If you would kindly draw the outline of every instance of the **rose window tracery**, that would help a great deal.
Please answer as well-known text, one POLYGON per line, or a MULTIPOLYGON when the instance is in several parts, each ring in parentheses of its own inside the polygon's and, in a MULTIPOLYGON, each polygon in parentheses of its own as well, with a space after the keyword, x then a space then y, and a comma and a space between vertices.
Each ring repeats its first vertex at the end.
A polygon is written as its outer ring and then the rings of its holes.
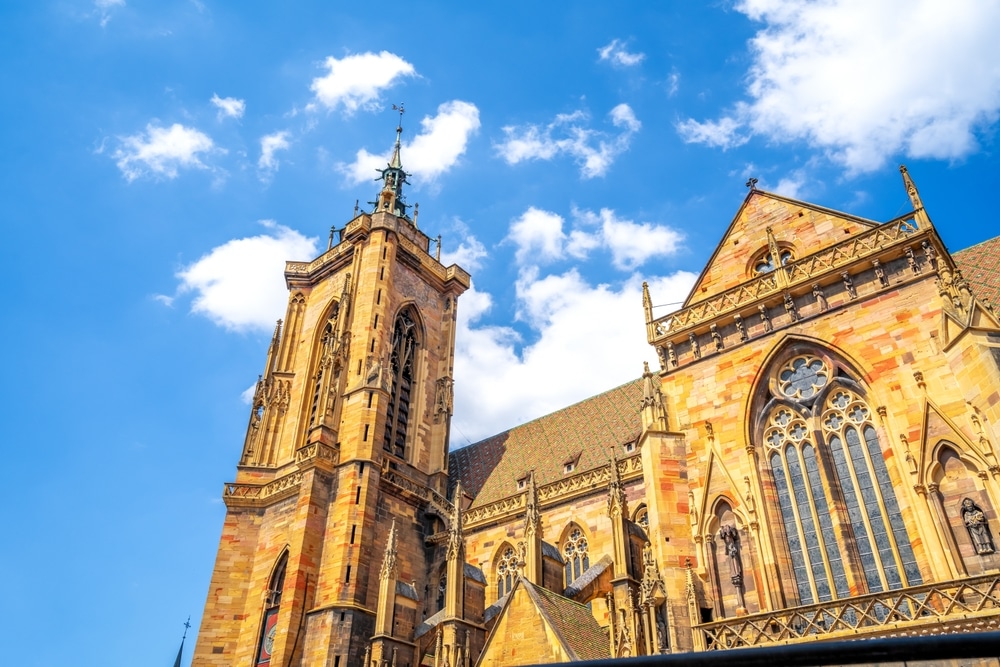
POLYGON ((778 373, 779 390, 785 396, 792 399, 811 399, 829 382, 830 374, 825 363, 820 359, 813 356, 803 355, 792 358, 778 373))

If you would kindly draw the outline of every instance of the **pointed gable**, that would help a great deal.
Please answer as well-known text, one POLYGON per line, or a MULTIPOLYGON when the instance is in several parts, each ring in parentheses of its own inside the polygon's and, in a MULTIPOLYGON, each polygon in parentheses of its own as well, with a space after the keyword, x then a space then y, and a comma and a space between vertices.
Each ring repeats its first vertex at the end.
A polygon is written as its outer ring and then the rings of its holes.
POLYGON ((599 625, 587 607, 519 578, 504 605, 490 634, 477 664, 481 667, 505 667, 517 665, 530 665, 610 658, 608 634, 599 625))
POLYGON ((791 259, 799 259, 843 241, 845 237, 879 226, 875 222, 815 205, 759 190, 752 190, 747 196, 685 302, 686 307, 731 289, 755 276, 755 264, 771 255, 767 229, 772 231, 773 241, 781 256, 790 253, 791 259))

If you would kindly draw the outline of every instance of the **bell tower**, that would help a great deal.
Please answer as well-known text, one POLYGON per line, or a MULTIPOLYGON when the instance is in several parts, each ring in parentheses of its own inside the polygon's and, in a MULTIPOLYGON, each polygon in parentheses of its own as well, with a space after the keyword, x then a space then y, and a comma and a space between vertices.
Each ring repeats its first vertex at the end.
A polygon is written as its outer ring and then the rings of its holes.
POLYGON ((401 121, 392 156, 378 180, 382 185, 370 212, 358 212, 339 233, 339 240, 311 262, 287 262, 285 274, 289 295, 286 317, 276 327, 256 389, 235 481, 223 487, 227 513, 194 656, 194 665, 242 665, 260 667, 361 664, 375 634, 382 636, 381 647, 397 656, 399 665, 419 663, 412 637, 423 616, 438 546, 431 536, 446 530, 454 507, 446 497, 457 299, 470 285, 470 275, 457 265, 444 267, 430 251, 430 239, 410 216, 402 188, 409 182, 400 157, 401 121), (381 592, 380 568, 385 553, 393 553, 394 590, 381 592))

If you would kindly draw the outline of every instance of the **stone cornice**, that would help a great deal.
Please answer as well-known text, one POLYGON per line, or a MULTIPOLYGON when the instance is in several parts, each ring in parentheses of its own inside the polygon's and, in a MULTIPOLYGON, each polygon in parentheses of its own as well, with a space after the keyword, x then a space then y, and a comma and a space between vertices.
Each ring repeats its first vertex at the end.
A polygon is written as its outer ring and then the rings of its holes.
POLYGON ((319 443, 310 443, 296 451, 295 467, 272 480, 260 484, 231 482, 224 485, 223 499, 227 507, 267 507, 297 494, 305 471, 315 467, 330 472, 337 465, 339 453, 335 448, 319 443))
MULTIPOLYGON (((537 487, 540 510, 586 495, 593 494, 595 490, 607 485, 611 478, 610 462, 609 464, 537 487)), ((491 523, 508 519, 521 514, 525 508, 525 494, 522 492, 479 507, 471 508, 463 513, 464 527, 468 530, 482 528, 491 523)), ((625 481, 641 478, 643 473, 641 457, 638 453, 617 462, 620 477, 625 481)))

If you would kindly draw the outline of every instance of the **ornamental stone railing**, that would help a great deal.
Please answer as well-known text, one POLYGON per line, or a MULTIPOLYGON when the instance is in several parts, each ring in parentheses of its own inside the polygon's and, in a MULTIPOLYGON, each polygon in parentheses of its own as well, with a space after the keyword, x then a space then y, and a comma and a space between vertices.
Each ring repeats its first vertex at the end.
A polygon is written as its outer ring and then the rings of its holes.
POLYGON ((392 470, 384 470, 381 476, 381 481, 399 490, 417 497, 425 501, 440 513, 447 519, 454 511, 454 505, 443 496, 432 489, 422 485, 392 470))
POLYGON ((733 313, 767 296, 792 289, 858 260, 873 256, 895 246, 908 242, 921 230, 914 214, 910 213, 850 238, 836 245, 778 268, 705 300, 651 321, 648 325, 647 337, 650 344, 660 343, 698 325, 721 316, 733 313), (779 281, 779 274, 785 277, 779 281))
POLYGON ((900 589, 776 611, 743 616, 695 626, 694 633, 696 650, 716 650, 863 636, 900 636, 918 632, 922 634, 948 629, 979 630, 997 629, 1000 625, 1000 575, 991 575, 900 589))
MULTIPOLYGON (((546 504, 560 502, 574 496, 592 492, 597 487, 607 485, 610 480, 610 463, 600 467, 538 487, 537 491, 539 504, 544 507, 546 504)), ((488 522, 522 512, 525 507, 525 494, 523 491, 479 507, 469 509, 463 513, 463 522, 466 528, 473 529, 488 522)), ((642 466, 641 457, 637 454, 617 461, 620 477, 626 481, 642 475, 642 466)))

